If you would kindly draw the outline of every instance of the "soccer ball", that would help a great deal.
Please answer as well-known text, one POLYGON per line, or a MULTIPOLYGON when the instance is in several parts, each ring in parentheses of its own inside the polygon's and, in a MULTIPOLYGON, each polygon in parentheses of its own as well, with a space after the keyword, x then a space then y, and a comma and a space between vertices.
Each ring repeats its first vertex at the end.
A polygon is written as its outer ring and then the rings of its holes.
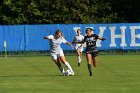
POLYGON ((69 69, 67 70, 66 70, 65 74, 66 76, 70 76, 71 72, 69 69))
POLYGON ((66 76, 70 76, 74 75, 74 72, 70 72, 72 71, 68 69, 69 70, 66 70, 65 74, 66 76))

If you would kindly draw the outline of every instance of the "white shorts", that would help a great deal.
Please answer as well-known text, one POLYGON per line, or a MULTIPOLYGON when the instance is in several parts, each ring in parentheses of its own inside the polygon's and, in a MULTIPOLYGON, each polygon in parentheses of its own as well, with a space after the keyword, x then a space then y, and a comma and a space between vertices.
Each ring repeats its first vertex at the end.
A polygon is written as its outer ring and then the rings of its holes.
POLYGON ((58 52, 60 53, 51 53, 52 60, 55 60, 62 56, 64 56, 64 55, 63 51, 58 52))
POLYGON ((78 48, 80 47, 79 46, 75 46, 75 49, 81 51, 79 52, 83 52, 83 47, 78 48))

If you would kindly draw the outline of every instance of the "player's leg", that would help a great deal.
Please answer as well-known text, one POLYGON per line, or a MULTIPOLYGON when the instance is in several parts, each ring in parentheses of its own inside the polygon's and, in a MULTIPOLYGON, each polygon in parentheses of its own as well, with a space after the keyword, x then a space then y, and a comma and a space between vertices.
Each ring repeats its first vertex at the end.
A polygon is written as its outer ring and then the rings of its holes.
POLYGON ((73 76, 74 74, 74 72, 72 68, 68 62, 66 61, 63 51, 61 51, 59 55, 59 57, 62 62, 72 73, 73 76))
POLYGON ((87 60, 88 70, 91 77, 92 75, 91 63, 92 55, 90 53, 86 53, 86 58, 87 60))
POLYGON ((79 67, 82 60, 82 57, 83 47, 77 50, 78 54, 77 52, 78 56, 78 65, 79 67))
POLYGON ((82 58, 83 46, 80 50, 80 56, 82 62, 82 58))
POLYGON ((62 73, 64 76, 65 72, 65 71, 60 62, 60 59, 57 59, 57 62, 55 62, 59 69, 62 73))
POLYGON ((80 66, 81 60, 81 54, 79 50, 77 50, 77 54, 78 60, 78 66, 80 66))
POLYGON ((51 54, 52 59, 57 66, 59 70, 60 70, 63 75, 64 75, 65 72, 63 67, 62 66, 60 62, 60 59, 58 58, 56 54, 51 54))
POLYGON ((74 72, 70 64, 65 60, 65 56, 60 56, 60 58, 63 63, 73 74, 74 76, 74 72))
POLYGON ((96 67, 97 65, 97 56, 95 57, 93 57, 93 66, 96 67))
POLYGON ((96 67, 97 65, 97 61, 98 51, 96 51, 92 54, 93 62, 93 66, 96 67))

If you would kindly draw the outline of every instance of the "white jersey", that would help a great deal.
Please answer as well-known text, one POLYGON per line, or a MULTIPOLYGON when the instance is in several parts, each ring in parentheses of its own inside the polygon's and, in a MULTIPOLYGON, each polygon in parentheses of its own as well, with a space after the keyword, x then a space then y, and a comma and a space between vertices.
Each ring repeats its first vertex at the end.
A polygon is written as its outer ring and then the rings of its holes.
POLYGON ((60 52, 61 50, 62 52, 62 49, 60 45, 63 43, 66 43, 67 42, 64 37, 61 37, 57 39, 52 35, 47 36, 49 40, 50 39, 51 39, 50 42, 50 47, 51 53, 56 53, 56 54, 60 52))
MULTIPOLYGON (((77 36, 79 35, 77 35, 75 36, 73 41, 76 42, 81 42, 84 38, 84 36, 82 35, 77 36)), ((78 47, 82 44, 76 44, 76 47, 78 47)))

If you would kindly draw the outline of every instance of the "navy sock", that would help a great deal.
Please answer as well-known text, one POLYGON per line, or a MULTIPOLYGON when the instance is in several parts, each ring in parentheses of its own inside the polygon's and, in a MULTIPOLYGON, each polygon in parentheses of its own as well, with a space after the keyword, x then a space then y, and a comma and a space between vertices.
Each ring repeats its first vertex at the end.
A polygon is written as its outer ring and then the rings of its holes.
POLYGON ((88 64, 88 70, 91 77, 92 75, 91 64, 88 64))
POLYGON ((57 62, 56 64, 61 72, 63 72, 63 68, 60 63, 61 62, 57 62))

